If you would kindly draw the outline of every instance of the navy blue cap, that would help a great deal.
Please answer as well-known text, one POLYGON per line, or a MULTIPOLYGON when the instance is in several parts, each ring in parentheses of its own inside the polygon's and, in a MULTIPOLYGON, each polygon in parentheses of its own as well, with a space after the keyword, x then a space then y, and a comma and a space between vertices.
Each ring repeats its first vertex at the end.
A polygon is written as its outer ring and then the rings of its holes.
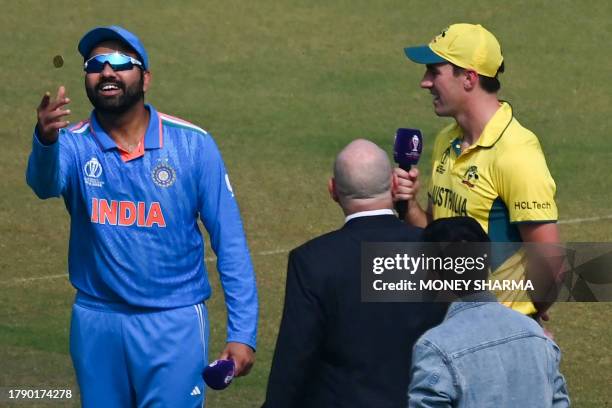
POLYGON ((135 51, 143 65, 144 69, 148 71, 149 65, 148 56, 144 46, 137 36, 122 27, 114 25, 115 26, 99 27, 95 28, 85 34, 81 39, 78 45, 78 50, 84 59, 88 59, 93 48, 101 42, 109 40, 117 40, 122 42, 130 47, 135 51))
POLYGON ((405 48, 404 50, 407 57, 414 62, 421 64, 429 64, 444 63, 448 61, 433 52, 429 46, 425 45, 419 46, 405 48))

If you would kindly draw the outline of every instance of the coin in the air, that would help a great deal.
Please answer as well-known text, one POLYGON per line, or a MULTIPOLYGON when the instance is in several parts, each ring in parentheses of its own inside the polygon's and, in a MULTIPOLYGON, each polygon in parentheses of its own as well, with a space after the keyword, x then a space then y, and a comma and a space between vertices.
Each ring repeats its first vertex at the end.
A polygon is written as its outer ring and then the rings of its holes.
POLYGON ((53 59, 53 64, 56 68, 60 68, 63 66, 64 62, 64 60, 62 56, 60 55, 56 55, 53 59))

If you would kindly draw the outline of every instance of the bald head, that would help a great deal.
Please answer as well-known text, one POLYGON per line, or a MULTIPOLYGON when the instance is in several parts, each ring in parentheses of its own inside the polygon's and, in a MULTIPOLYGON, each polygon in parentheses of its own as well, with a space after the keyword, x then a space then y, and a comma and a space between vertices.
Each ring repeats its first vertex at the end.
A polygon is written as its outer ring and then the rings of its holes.
POLYGON ((365 139, 357 139, 345 147, 338 155, 334 164, 334 192, 337 199, 343 208, 347 206, 362 205, 383 200, 387 203, 391 198, 391 188, 392 168, 386 153, 375 144, 365 139))

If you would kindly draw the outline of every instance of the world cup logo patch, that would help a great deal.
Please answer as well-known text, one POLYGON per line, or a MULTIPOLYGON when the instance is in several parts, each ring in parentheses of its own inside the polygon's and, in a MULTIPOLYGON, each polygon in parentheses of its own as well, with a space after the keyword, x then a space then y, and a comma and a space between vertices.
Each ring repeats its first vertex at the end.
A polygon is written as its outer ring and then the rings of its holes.
POLYGON ((85 163, 83 167, 84 181, 87 185, 94 187, 103 187, 104 183, 100 178, 101 178, 103 171, 102 166, 99 160, 95 157, 91 157, 91 159, 85 163))
POLYGON ((167 188, 174 184, 176 180, 176 172, 168 162, 167 159, 164 159, 152 169, 152 178, 155 184, 161 187, 167 188))
POLYGON ((101 176, 102 172, 102 167, 100 163, 96 157, 92 157, 85 165, 83 170, 84 170, 85 175, 90 178, 98 178, 101 176))
POLYGON ((436 168, 436 172, 440 174, 444 174, 446 170, 446 165, 448 158, 450 154, 450 147, 448 147, 443 153, 441 157, 440 161, 437 167, 436 168))

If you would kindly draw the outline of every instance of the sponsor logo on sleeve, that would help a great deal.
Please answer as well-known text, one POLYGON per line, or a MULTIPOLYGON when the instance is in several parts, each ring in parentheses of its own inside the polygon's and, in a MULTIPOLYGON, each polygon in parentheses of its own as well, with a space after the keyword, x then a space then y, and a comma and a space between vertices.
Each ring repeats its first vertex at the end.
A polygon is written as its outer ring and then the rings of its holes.
POLYGON ((544 202, 541 202, 534 200, 530 201, 515 201, 514 206, 514 210, 548 210, 552 208, 552 204, 548 201, 544 202))

